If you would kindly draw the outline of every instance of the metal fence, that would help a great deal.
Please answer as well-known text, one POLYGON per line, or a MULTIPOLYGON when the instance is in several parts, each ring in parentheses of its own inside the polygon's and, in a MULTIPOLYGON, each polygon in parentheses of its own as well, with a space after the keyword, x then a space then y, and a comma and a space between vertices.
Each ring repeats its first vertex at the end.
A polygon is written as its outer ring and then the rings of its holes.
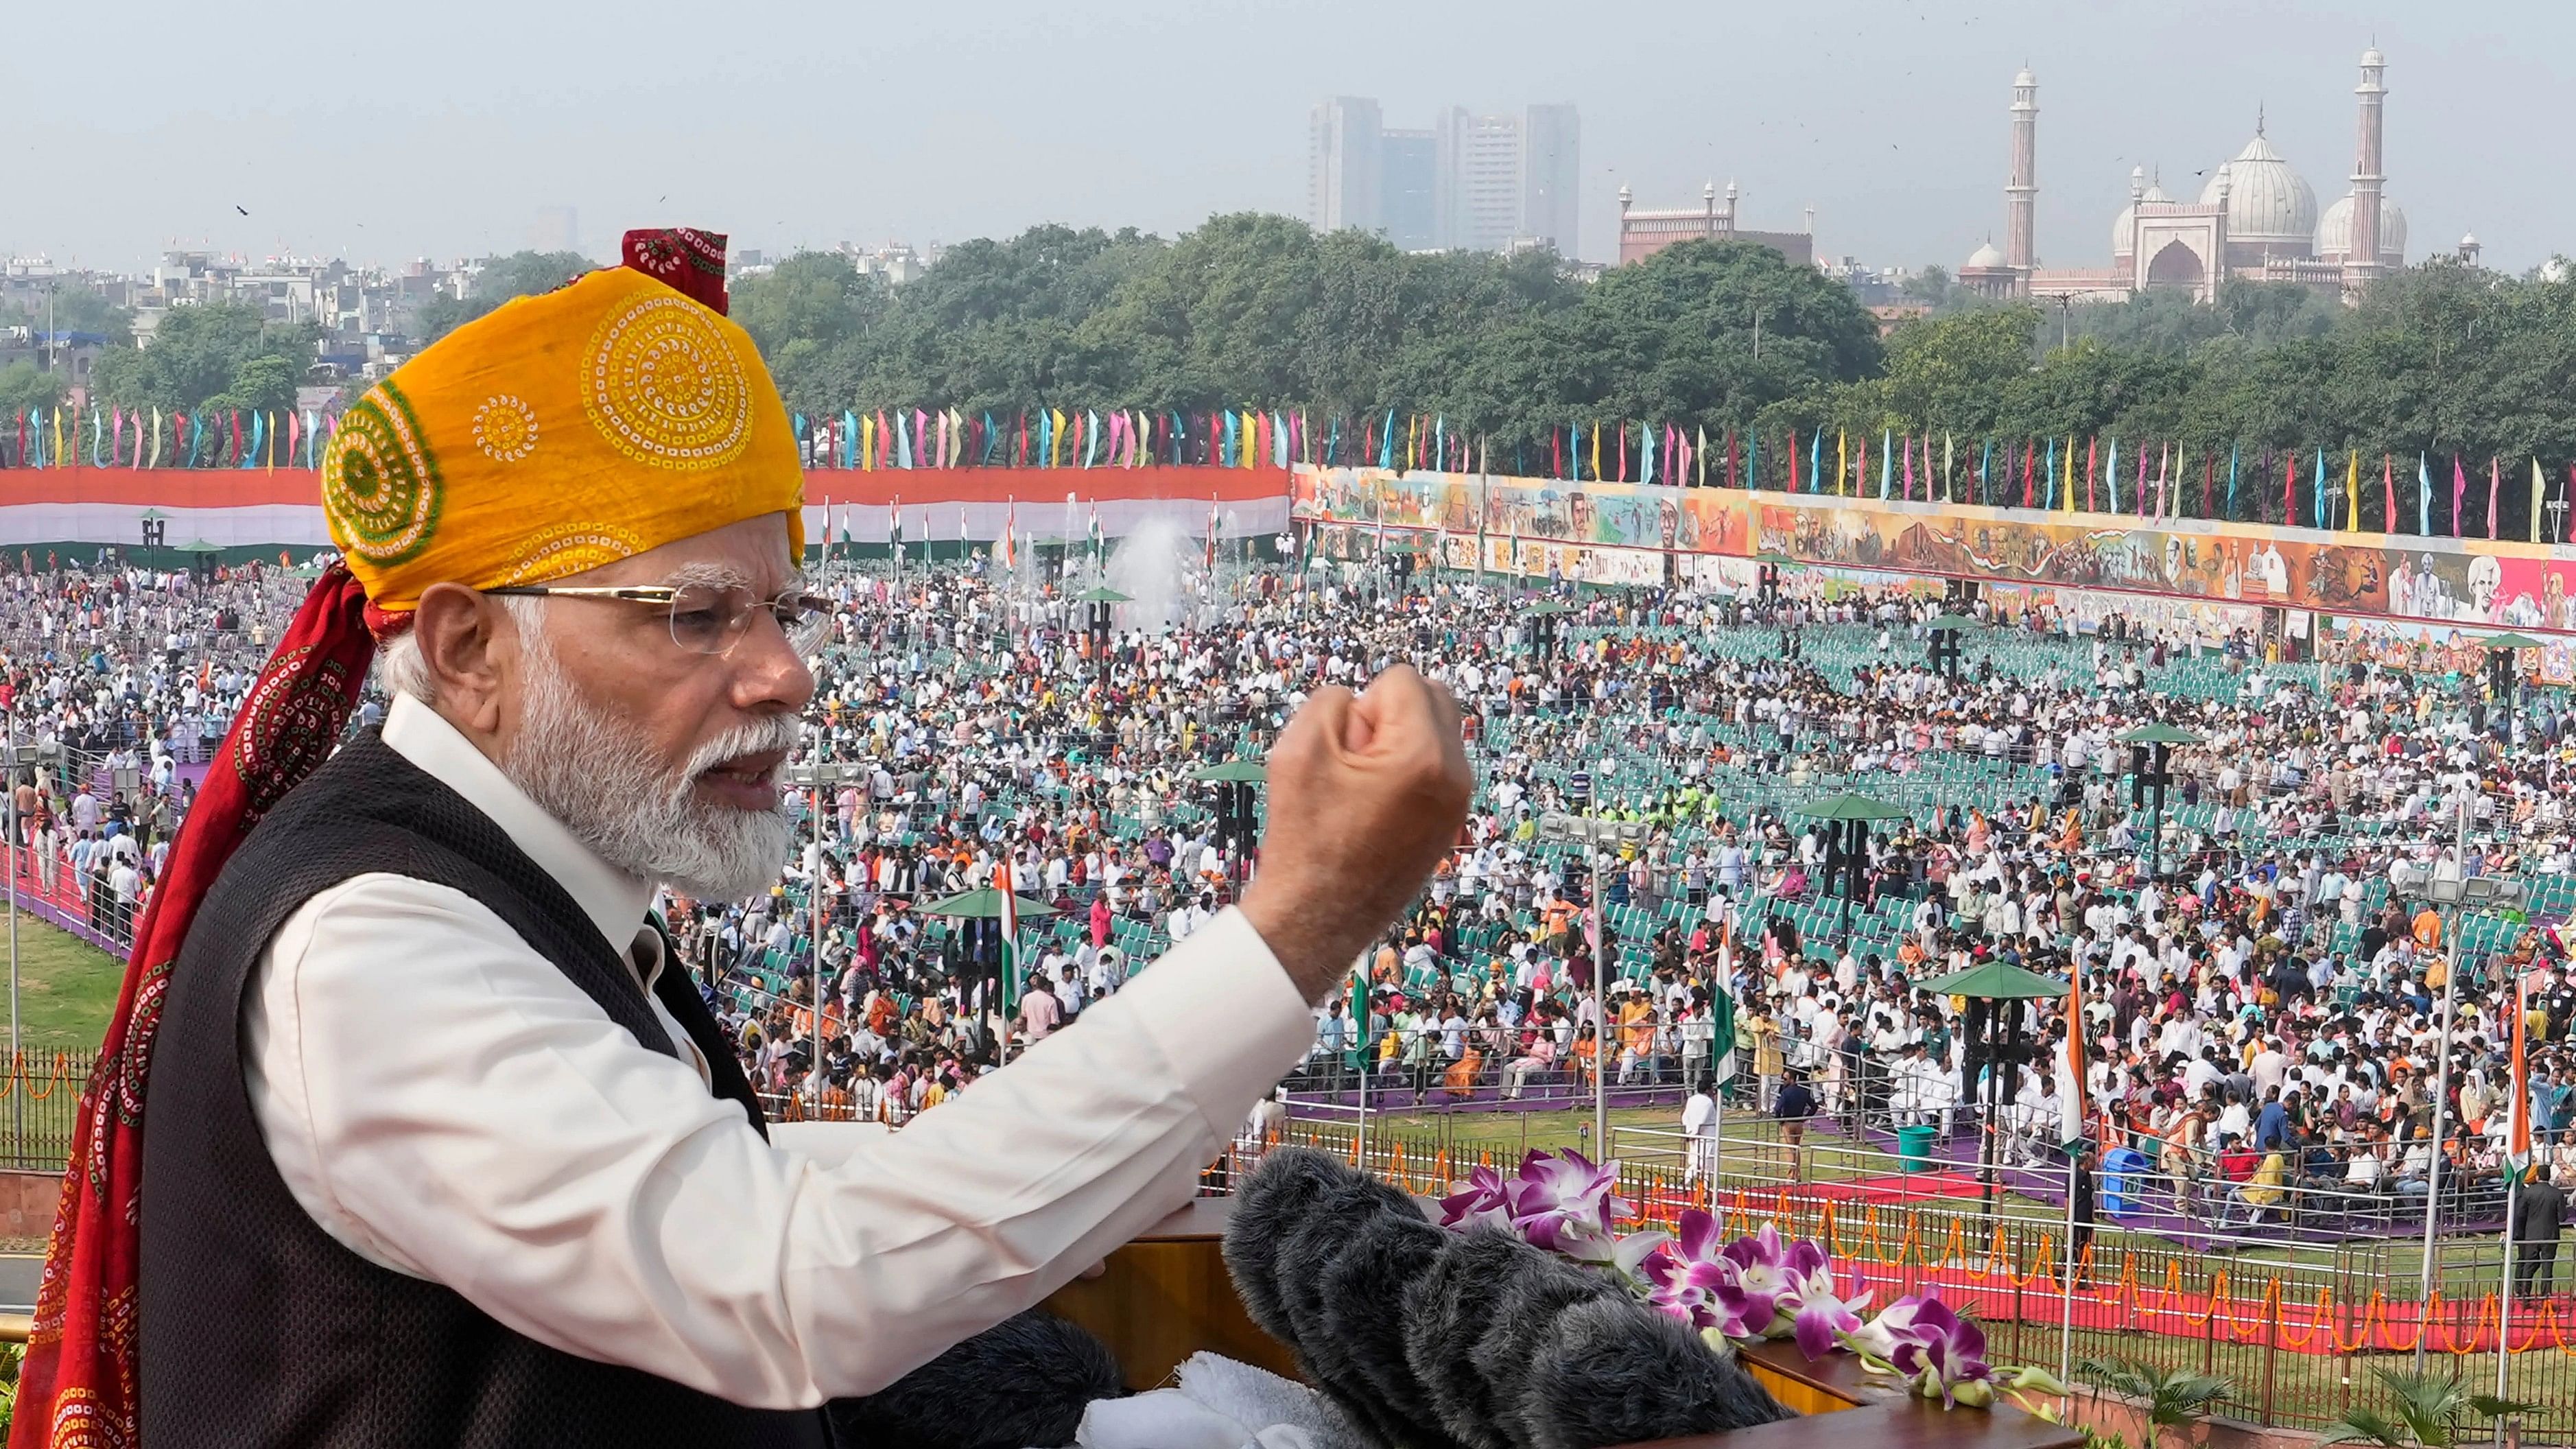
POLYGON ((43 1172, 63 1172, 70 1153, 79 1099, 98 1057, 92 1051, 27 1051, 14 1054, 5 1078, 0 1080, 0 1169, 43 1172))

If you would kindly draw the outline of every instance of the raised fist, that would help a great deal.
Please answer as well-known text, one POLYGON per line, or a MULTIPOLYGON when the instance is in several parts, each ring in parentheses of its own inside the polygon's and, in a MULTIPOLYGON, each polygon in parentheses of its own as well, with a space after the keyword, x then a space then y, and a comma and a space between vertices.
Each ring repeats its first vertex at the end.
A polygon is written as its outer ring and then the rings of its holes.
POLYGON ((1448 690, 1403 665, 1379 675, 1358 697, 1337 686, 1319 690, 1300 708, 1267 758, 1269 814, 1256 877, 1241 903, 1244 912, 1308 1000, 1318 1000, 1423 888, 1442 858, 1457 842, 1472 790, 1456 704, 1448 690))

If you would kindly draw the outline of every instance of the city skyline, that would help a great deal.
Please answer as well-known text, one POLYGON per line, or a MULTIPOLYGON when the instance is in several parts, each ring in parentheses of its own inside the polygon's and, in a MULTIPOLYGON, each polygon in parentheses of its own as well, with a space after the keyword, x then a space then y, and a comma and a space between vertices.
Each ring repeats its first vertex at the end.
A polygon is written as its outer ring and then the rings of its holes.
MULTIPOLYGON (((1815 206, 1818 253, 1911 267, 1956 262, 2003 227, 1995 197, 2008 169, 1998 96, 2025 63, 2051 86, 2036 247, 2042 265, 2093 261, 2135 165, 2176 182, 2238 150, 2260 110, 2280 151, 2313 177, 2339 177, 2351 152, 2351 57, 2374 43, 2391 55, 2388 174, 2404 177, 2413 256, 2443 252, 2474 230, 2493 265, 2518 272, 2576 244, 2576 200, 2529 180, 2548 171, 2549 103, 2576 48, 2576 13, 2531 1, 2396 18, 2357 4, 2113 3, 2074 12, 2032 0, 1895 9, 1843 0, 1798 8, 1623 6, 1597 23, 1646 45, 1531 44, 1561 23, 1535 4, 1383 11, 1332 0, 1291 12, 1162 0, 1070 16, 1014 0, 985 0, 920 17, 897 45, 865 18, 772 0, 684 48, 666 42, 691 12, 640 0, 618 26, 464 0, 438 27, 357 11, 306 52, 315 67, 364 74, 367 82, 316 87, 284 79, 270 37, 240 26, 122 60, 119 85, 32 108, 7 147, 18 204, 0 216, 0 249, 93 268, 142 268, 173 243, 247 255, 337 255, 368 266, 508 252, 526 244, 541 208, 570 207, 594 256, 624 227, 674 219, 719 227, 764 252, 902 240, 920 248, 1052 221, 1177 233, 1222 210, 1306 215, 1307 140, 1295 121, 1323 96, 1378 96, 1391 119, 1423 123, 1435 105, 1494 115, 1540 100, 1569 102, 1582 114, 1579 257, 1610 259, 1622 184, 1643 208, 1689 206, 1706 184, 1740 184, 1747 227, 1792 228, 1815 206), (945 46, 970 63, 965 84, 903 58, 945 46), (802 37, 784 71, 775 31, 791 24, 802 37), (1101 74, 1152 78, 1152 84, 1095 85, 1101 74)), ((176 0, 112 0, 106 20, 146 32, 189 23, 176 0)), ((26 94, 49 93, 47 43, 0 54, 0 73, 26 94)))

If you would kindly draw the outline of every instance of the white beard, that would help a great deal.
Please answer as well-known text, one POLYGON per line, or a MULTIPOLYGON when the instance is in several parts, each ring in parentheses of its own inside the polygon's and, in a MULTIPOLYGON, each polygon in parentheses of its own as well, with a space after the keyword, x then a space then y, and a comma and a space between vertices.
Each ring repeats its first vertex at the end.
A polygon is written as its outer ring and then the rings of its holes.
POLYGON ((755 812, 700 804, 692 783, 708 769, 745 755, 794 748, 802 725, 795 715, 779 715, 732 729, 698 748, 678 770, 666 771, 642 733, 587 703, 554 657, 543 629, 522 626, 528 672, 521 729, 500 769, 513 783, 612 866, 701 900, 738 900, 773 884, 796 842, 793 822, 783 806, 755 812))

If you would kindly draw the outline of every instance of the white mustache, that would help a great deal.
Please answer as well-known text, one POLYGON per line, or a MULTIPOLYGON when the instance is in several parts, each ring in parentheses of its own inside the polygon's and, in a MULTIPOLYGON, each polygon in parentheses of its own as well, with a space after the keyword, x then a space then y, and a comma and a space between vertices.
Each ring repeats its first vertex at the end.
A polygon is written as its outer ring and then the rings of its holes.
POLYGON ((778 751, 793 752, 802 732, 802 720, 795 715, 779 714, 764 717, 754 722, 730 728, 694 750, 681 772, 683 780, 691 780, 736 760, 759 754, 778 751))

